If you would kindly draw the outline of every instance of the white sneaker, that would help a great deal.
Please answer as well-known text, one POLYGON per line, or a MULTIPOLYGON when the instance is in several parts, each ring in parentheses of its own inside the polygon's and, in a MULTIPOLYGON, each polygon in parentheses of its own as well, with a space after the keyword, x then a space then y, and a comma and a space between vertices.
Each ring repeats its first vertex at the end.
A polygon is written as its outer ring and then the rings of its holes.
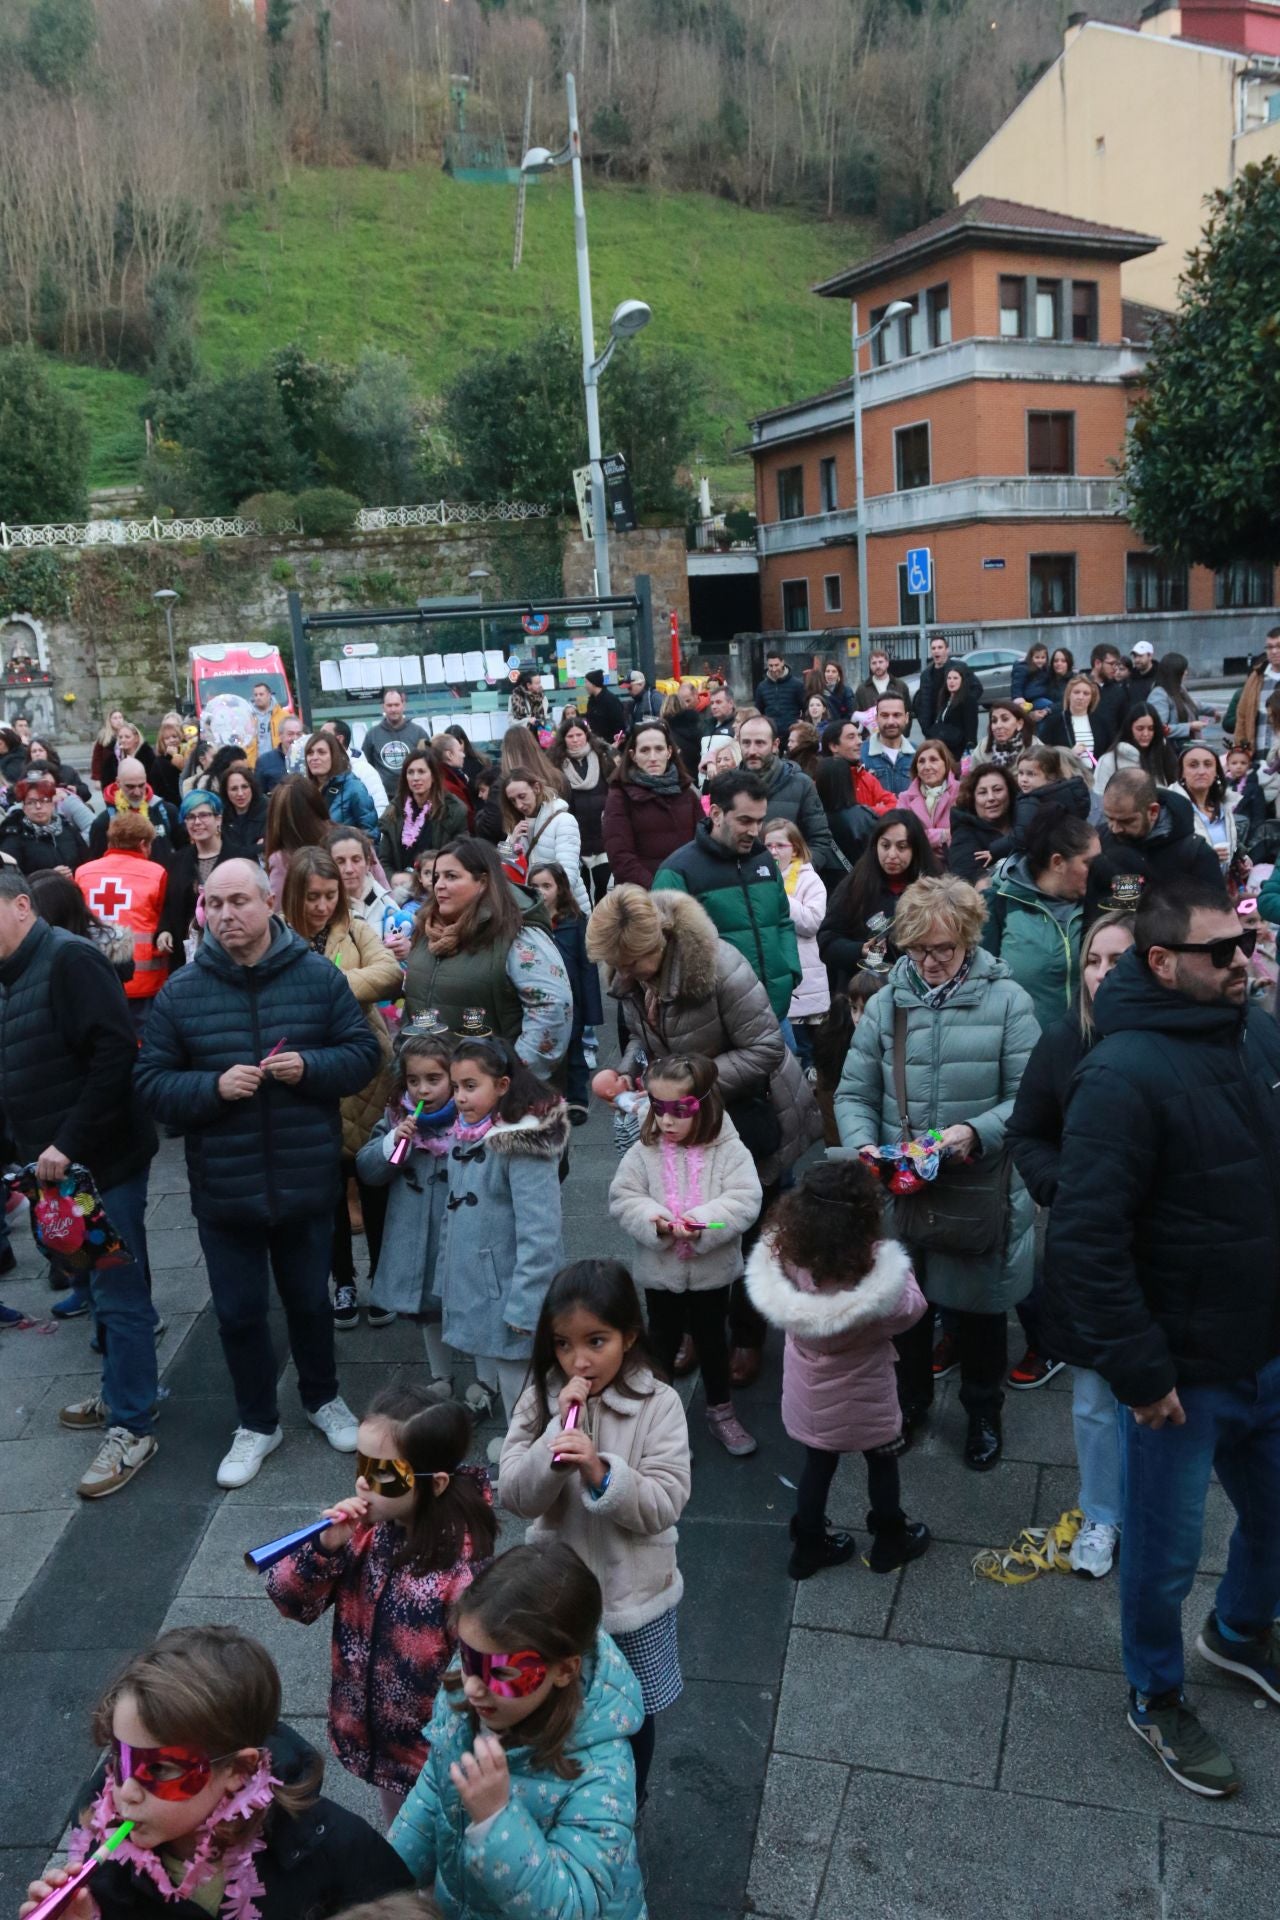
POLYGON ((487 1421, 493 1414, 497 1400, 497 1388, 491 1389, 476 1379, 468 1385, 463 1396, 466 1405, 480 1423, 487 1421))
POLYGON ((1070 1565, 1072 1571, 1098 1579, 1104 1577, 1111 1571, 1119 1536, 1119 1529, 1108 1524, 1088 1522, 1077 1534, 1070 1551, 1070 1565))
POLYGON ((283 1434, 280 1428, 269 1434, 238 1427, 234 1435, 231 1447, 220 1463, 216 1477, 218 1485, 224 1488, 237 1488, 247 1484, 257 1475, 264 1460, 282 1444, 283 1434))
POLYGON ((486 1448, 486 1454, 490 1463, 495 1466, 499 1465, 505 1440, 505 1435, 498 1435, 489 1441, 486 1448))
POLYGON ((336 1397, 318 1409, 307 1413, 308 1421, 323 1433, 331 1446, 337 1451, 344 1453, 354 1453, 357 1448, 358 1421, 341 1396, 336 1397))

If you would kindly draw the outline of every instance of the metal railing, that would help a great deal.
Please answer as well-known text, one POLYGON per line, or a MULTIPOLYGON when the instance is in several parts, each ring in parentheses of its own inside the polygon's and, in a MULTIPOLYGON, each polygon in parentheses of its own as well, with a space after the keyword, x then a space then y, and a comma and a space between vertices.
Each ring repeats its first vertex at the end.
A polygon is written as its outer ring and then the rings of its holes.
MULTIPOLYGON (((240 516, 107 519, 75 523, 34 524, 10 526, 0 521, 0 551, 66 547, 128 546, 157 542, 195 541, 261 536, 264 528, 256 518, 240 516)), ((355 515, 351 531, 370 532, 398 528, 478 524, 550 518, 550 507, 519 502, 479 503, 440 502, 391 508, 361 508, 355 515)), ((297 519, 272 526, 272 534, 302 534, 302 523, 297 519)))

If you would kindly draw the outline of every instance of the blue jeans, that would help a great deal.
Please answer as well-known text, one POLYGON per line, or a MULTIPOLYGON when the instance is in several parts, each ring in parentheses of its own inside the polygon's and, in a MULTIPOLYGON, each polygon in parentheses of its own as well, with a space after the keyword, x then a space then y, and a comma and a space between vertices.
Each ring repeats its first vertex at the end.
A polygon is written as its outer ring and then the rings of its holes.
POLYGON ((158 1389, 158 1373, 155 1334, 156 1317, 148 1286, 145 1220, 149 1172, 145 1171, 120 1185, 102 1190, 101 1198, 109 1219, 123 1237, 133 1257, 129 1265, 92 1273, 89 1282, 93 1310, 104 1344, 102 1395, 114 1423, 139 1436, 153 1431, 158 1389))
POLYGON ((1111 1390, 1101 1375, 1089 1369, 1073 1369, 1072 1417, 1080 1480, 1079 1504, 1087 1522, 1120 1528, 1123 1520, 1122 1419, 1133 1425, 1131 1411, 1119 1407, 1111 1390))
POLYGON ((225 1358, 231 1375, 240 1425, 261 1433, 273 1433, 278 1425, 278 1367, 267 1320, 272 1276, 284 1308, 301 1400, 307 1411, 315 1411, 338 1395, 332 1311, 328 1283, 333 1233, 333 1212, 322 1208, 316 1214, 242 1231, 201 1221, 197 1224, 225 1358))
POLYGON ((1268 1632, 1280 1606, 1280 1358, 1276 1358, 1258 1373, 1224 1385, 1178 1387, 1187 1422, 1182 1427, 1140 1428, 1127 1413, 1124 1514, 1121 1577, 1124 1664, 1130 1684, 1141 1694, 1157 1694, 1180 1687, 1183 1679, 1182 1604, 1190 1590, 1200 1556, 1205 1498, 1214 1469, 1238 1516, 1215 1603, 1220 1620, 1239 1633, 1251 1636, 1268 1632))

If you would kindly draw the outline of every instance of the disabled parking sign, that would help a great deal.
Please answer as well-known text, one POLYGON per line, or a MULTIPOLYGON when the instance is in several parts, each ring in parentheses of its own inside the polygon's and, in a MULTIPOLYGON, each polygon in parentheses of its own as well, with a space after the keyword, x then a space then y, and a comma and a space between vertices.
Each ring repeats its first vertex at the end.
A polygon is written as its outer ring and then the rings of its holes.
POLYGON ((926 596, 930 593, 932 582, 932 561, 931 550, 926 547, 908 550, 906 557, 907 579, 907 592, 914 596, 926 596))

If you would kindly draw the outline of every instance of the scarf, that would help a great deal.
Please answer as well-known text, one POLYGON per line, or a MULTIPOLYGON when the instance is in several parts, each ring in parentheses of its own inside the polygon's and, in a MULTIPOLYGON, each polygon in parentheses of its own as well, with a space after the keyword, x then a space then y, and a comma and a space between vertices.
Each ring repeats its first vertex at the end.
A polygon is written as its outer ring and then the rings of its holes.
MULTIPOLYGON (((441 1157, 447 1154, 455 1134, 454 1124, 457 1117, 456 1104, 451 1098, 444 1107, 432 1113, 420 1116, 411 1143, 413 1150, 426 1152, 441 1157), (431 1128, 428 1133, 423 1128, 431 1128)), ((401 1105, 404 1111, 412 1115, 417 1103, 408 1093, 402 1096, 401 1105)), ((400 1118, 399 1114, 389 1113, 388 1118, 394 1122, 400 1118)))
MULTIPOLYGON (((261 1830, 221 1847, 217 1838, 227 1823, 249 1818, 273 1805, 272 1788, 280 1783, 272 1776, 269 1751, 263 1749, 255 1772, 239 1787, 229 1791, 200 1830, 199 1844, 176 1888, 156 1853, 135 1844, 129 1836, 113 1850, 112 1859, 132 1868, 139 1877, 151 1882, 166 1902, 189 1899, 195 1890, 219 1873, 224 1881, 221 1910, 223 1920, 259 1920, 258 1900, 265 1892, 253 1860, 267 1846, 261 1830)), ((89 1826, 74 1828, 69 1849, 70 1863, 78 1866, 121 1824, 112 1793, 112 1773, 108 1767, 105 1785, 89 1814, 89 1826)))
POLYGON ((956 973, 947 981, 935 988, 930 987, 911 959, 907 956, 907 984, 913 995, 931 1010, 937 1010, 944 1006, 963 984, 969 975, 974 957, 973 952, 968 952, 956 973))
POLYGON ((402 846, 407 850, 415 845, 431 813, 431 800, 427 801, 420 810, 416 809, 411 796, 407 794, 400 834, 402 846))
MULTIPOLYGON (((688 1207, 702 1204, 703 1198, 701 1187, 704 1159, 701 1147, 685 1147, 663 1135, 660 1147, 664 1201, 668 1215, 674 1222, 682 1219, 688 1207), (686 1191, 682 1196, 680 1176, 681 1157, 688 1177, 686 1191)), ((675 1244, 676 1257, 684 1262, 695 1258, 694 1242, 678 1240, 675 1244)))
POLYGON ((937 786, 931 787, 921 785, 920 791, 931 820, 935 815, 939 805, 947 790, 947 785, 945 781, 937 786))
POLYGON ((594 789, 600 782, 601 775, 599 759, 597 754, 590 752, 585 756, 576 760, 567 756, 560 769, 572 789, 582 791, 594 789))
POLYGON ((802 867, 802 863, 797 855, 795 856, 782 876, 784 888, 788 896, 794 895, 802 867))
POLYGON ((660 793, 677 793, 681 785, 678 765, 674 755, 672 760, 660 775, 649 775, 633 765, 627 772, 626 783, 647 790, 660 793))
POLYGON ((494 1124, 494 1114, 492 1112, 476 1123, 466 1123, 460 1120, 456 1122, 454 1132, 458 1144, 463 1146, 474 1145, 483 1139, 494 1124))

